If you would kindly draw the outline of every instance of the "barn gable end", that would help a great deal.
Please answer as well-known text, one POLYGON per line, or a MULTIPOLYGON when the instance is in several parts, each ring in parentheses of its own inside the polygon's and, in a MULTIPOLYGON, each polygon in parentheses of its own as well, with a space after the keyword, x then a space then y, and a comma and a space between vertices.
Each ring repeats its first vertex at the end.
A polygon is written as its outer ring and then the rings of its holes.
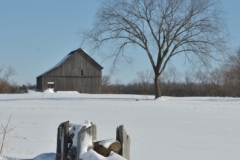
POLYGON ((76 50, 69 53, 65 58, 52 68, 46 72, 37 77, 37 88, 42 91, 45 90, 49 87, 48 84, 50 82, 54 83, 54 90, 57 91, 77 91, 81 93, 101 93, 101 81, 102 71, 103 67, 100 65, 87 54, 83 49, 80 48, 76 50))

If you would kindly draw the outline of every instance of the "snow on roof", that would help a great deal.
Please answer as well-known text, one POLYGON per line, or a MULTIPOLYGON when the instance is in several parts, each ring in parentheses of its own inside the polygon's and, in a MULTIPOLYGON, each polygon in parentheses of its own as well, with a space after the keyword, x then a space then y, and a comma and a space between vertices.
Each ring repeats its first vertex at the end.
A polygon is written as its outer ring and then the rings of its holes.
POLYGON ((96 62, 84 49, 80 48, 71 52, 66 56, 59 62, 53 67, 46 71, 40 75, 37 77, 39 77, 54 69, 61 65, 65 60, 69 58, 72 54, 79 50, 81 50, 87 55, 97 64, 102 68, 104 68, 96 62))
POLYGON ((67 59, 72 55, 69 54, 66 56, 59 62, 53 67, 46 71, 40 75, 37 77, 39 77, 52 70, 58 67, 59 66, 67 59))
POLYGON ((97 64, 102 68, 103 68, 100 64, 95 61, 90 55, 89 53, 88 55, 88 52, 81 48, 78 48, 81 50, 87 55, 97 64))
POLYGON ((88 55, 90 56, 90 54, 88 54, 88 52, 81 48, 80 49, 82 50, 88 55))

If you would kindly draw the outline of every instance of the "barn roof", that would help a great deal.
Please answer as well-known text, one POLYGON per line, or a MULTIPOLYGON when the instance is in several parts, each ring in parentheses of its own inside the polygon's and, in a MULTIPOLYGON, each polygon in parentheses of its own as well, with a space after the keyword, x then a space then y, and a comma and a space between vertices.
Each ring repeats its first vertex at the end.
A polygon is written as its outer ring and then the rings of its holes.
POLYGON ((77 49, 73 51, 72 51, 59 62, 53 67, 46 71, 37 77, 43 76, 42 75, 46 74, 46 73, 51 71, 59 66, 73 54, 76 52, 80 53, 80 52, 84 53, 94 62, 99 66, 99 68, 103 69, 103 67, 94 60, 86 51, 81 48, 79 48, 77 49))

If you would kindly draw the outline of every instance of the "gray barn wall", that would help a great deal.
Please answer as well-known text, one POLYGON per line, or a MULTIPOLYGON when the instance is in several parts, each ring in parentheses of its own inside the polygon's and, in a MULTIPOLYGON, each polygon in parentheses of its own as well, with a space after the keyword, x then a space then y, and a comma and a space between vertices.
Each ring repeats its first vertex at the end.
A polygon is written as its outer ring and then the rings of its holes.
POLYGON ((102 67, 93 60, 90 56, 85 53, 80 49, 79 49, 74 52, 70 52, 70 57, 64 61, 61 65, 46 73, 38 77, 37 78, 37 88, 40 90, 46 90, 47 88, 47 82, 54 82, 54 90, 57 91, 77 91, 83 93, 101 93, 101 87, 102 67), (83 70, 83 77, 81 74, 81 70, 83 70))
POLYGON ((43 90, 46 90, 47 88, 47 82, 54 82, 54 91, 77 91, 81 93, 101 93, 101 78, 94 78, 70 77, 61 77, 47 76, 42 78, 42 84, 43 90))

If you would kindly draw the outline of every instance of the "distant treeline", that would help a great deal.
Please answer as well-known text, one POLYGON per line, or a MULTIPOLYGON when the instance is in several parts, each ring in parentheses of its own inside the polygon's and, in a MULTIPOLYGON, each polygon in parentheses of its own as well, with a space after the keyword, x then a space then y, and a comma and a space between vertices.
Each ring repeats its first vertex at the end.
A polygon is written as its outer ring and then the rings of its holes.
MULTIPOLYGON (((160 82, 162 91, 162 95, 167 96, 219 96, 240 97, 240 47, 236 52, 236 54, 231 55, 217 68, 210 70, 209 69, 194 71, 187 71, 183 74, 178 72, 174 67, 166 69, 164 73, 160 77, 160 82)), ((153 73, 149 70, 137 72, 138 78, 132 82, 128 84, 121 84, 119 79, 115 81, 112 85, 110 82, 111 77, 107 75, 103 76, 102 81, 102 93, 127 94, 133 94, 154 95, 153 73)))

